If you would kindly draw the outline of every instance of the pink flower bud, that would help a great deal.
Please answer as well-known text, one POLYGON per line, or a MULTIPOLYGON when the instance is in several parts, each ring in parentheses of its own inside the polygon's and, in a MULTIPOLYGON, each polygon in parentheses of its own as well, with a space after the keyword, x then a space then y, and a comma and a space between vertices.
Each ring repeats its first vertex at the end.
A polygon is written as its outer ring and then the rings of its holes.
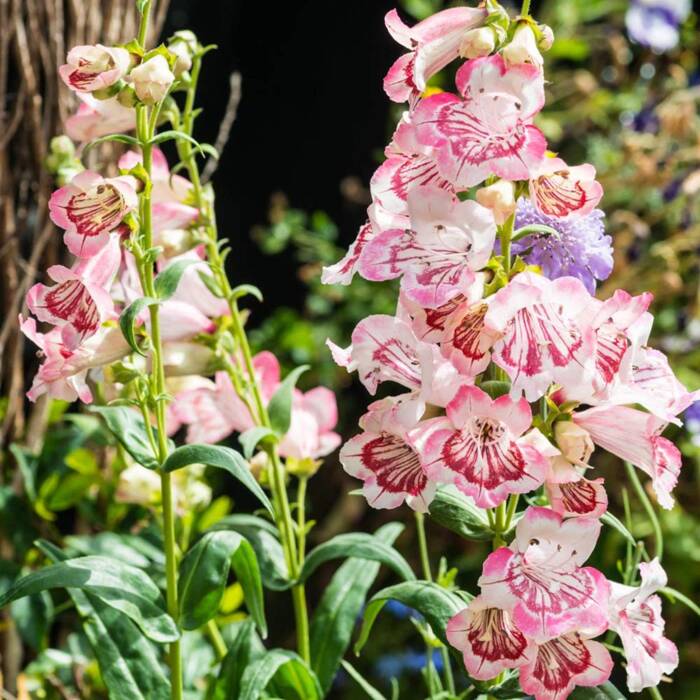
POLYGON ((106 47, 99 44, 93 46, 76 46, 67 54, 67 63, 59 67, 59 75, 68 87, 77 92, 86 93, 104 89, 113 85, 123 77, 128 70, 130 61, 129 53, 125 49, 113 47, 106 47))
POLYGON ((575 464, 586 464, 594 449, 594 444, 589 433, 572 421, 557 421, 554 427, 554 434, 557 445, 566 459, 575 464))
POLYGON ((478 203, 492 211, 497 225, 503 225, 508 218, 515 212, 516 206, 513 183, 505 180, 500 180, 492 185, 479 189, 476 194, 476 198, 478 203))
POLYGON ((153 104, 165 98, 171 85, 175 81, 175 76, 170 69, 167 61, 162 55, 156 55, 132 70, 129 76, 137 96, 141 101, 147 104, 153 104))
POLYGON ((538 43, 539 48, 543 51, 548 51, 552 46, 554 42, 554 33, 551 27, 544 24, 540 24, 539 27, 540 33, 540 37, 538 43))

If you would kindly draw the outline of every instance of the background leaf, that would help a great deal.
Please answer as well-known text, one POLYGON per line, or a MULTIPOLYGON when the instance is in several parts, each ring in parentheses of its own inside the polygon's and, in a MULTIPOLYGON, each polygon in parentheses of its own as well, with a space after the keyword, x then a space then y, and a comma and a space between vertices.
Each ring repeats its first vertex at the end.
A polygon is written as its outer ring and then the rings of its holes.
POLYGON ((313 673, 299 656, 287 650, 273 649, 260 658, 252 662, 245 670, 242 676, 240 694, 237 700, 257 700, 268 686, 274 683, 276 687, 272 692, 287 700, 320 700, 322 693, 318 681, 313 673))
MULTIPOLYGON (((142 417, 135 409, 123 406, 91 406, 90 410, 102 416, 110 431, 137 463, 147 468, 156 469, 159 465, 155 457, 146 433, 145 425, 142 417)), ((154 433, 157 437, 157 429, 153 428, 154 433)))
POLYGON ((289 373, 282 382, 270 400, 268 407, 268 413, 271 426, 275 433, 280 436, 286 434, 289 429, 291 418, 293 391, 299 376, 309 368, 306 364, 296 368, 289 373))

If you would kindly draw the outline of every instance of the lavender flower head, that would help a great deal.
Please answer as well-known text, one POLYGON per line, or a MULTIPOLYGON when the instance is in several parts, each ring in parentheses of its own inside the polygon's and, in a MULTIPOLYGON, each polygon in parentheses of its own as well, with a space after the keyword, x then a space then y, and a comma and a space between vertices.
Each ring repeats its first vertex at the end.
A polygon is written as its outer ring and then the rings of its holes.
POLYGON ((691 10, 691 0, 631 0, 625 19, 628 34, 632 40, 642 45, 647 46, 658 52, 665 52, 675 47, 679 39, 679 26, 687 17, 691 10))
POLYGON ((513 243, 512 252, 519 255, 529 264, 540 266, 544 275, 550 279, 568 276, 575 277, 582 281, 591 294, 595 293, 596 281, 603 281, 611 274, 613 266, 612 245, 612 237, 605 235, 604 220, 604 212, 598 209, 579 219, 563 220, 539 213, 528 198, 520 198, 517 205, 515 224, 516 230, 533 224, 544 225, 556 230, 558 234, 533 233, 513 243))

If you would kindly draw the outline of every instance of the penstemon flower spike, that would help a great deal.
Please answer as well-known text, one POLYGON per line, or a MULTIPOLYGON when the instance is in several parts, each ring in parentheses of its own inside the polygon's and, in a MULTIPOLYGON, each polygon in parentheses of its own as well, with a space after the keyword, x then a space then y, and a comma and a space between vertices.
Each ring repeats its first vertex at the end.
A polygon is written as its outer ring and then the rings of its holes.
MULTIPOLYGON (((613 671, 612 654, 596 637, 610 629, 621 637, 631 691, 653 687, 679 663, 674 645, 664 637, 659 598, 651 594, 666 583, 659 561, 641 564, 642 588, 623 587, 584 563, 594 549, 609 503, 603 479, 589 477, 594 449, 604 449, 626 461, 632 482, 655 526, 659 559, 663 545, 656 516, 634 469, 649 474, 658 505, 669 509, 681 466, 680 452, 662 433, 696 398, 675 377, 663 354, 646 346, 651 326, 650 293, 634 297, 621 290, 602 302, 594 297, 596 285, 612 271, 612 249, 599 206, 603 190, 591 165, 571 166, 552 154, 533 120, 545 103, 542 53, 552 46, 552 30, 532 20, 528 0, 513 21, 496 2, 484 2, 485 18, 444 10, 409 30, 390 12, 386 27, 399 44, 411 36, 413 50, 393 65, 383 83, 390 100, 408 103, 386 155, 372 179, 369 218, 344 260, 324 270, 324 282, 349 284, 355 271, 367 280, 401 279, 396 317, 369 316, 357 325, 347 350, 328 342, 336 363, 357 375, 371 395, 383 381, 408 390, 372 403, 360 422, 361 433, 344 444, 339 459, 347 472, 363 481, 363 494, 374 508, 412 507, 421 528, 424 516, 445 521, 444 503, 460 502, 463 516, 488 524, 495 551, 484 562, 479 596, 438 631, 463 654, 466 672, 484 691, 517 673, 521 689, 539 700, 564 700, 576 687, 602 685, 613 671), (424 89, 429 73, 421 72, 437 46, 445 49, 435 65, 459 61, 455 81, 458 94, 424 89), (523 496, 529 504, 518 513, 523 496)), ((632 581, 643 547, 628 556, 625 583, 632 581)))

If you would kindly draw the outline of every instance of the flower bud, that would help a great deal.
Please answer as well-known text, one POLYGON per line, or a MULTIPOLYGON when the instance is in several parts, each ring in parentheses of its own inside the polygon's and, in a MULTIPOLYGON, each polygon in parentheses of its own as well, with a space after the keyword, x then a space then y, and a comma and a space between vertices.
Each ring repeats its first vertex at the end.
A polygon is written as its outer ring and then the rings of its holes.
POLYGON ((554 436, 558 447, 561 451, 563 456, 572 463, 580 465, 586 465, 594 449, 594 444, 588 432, 572 421, 569 420, 565 421, 557 421, 554 426, 554 436))
POLYGON ((156 55, 149 59, 132 70, 129 77, 138 98, 145 104, 153 104, 164 99, 170 87, 175 80, 175 76, 170 69, 167 60, 161 55, 156 55))
POLYGON ((543 58, 538 48, 536 38, 532 28, 529 24, 525 23, 518 26, 511 42, 503 48, 502 55, 506 63, 510 66, 514 65, 529 64, 541 69, 543 65, 543 58))
POLYGON ((466 33, 459 48, 459 54, 462 58, 471 59, 486 56, 493 52, 495 45, 495 38, 493 30, 487 26, 470 30, 466 33))
POLYGON ((133 464, 120 473, 115 498, 116 502, 148 506, 157 502, 160 495, 160 479, 157 473, 138 464, 133 464))
POLYGON ((118 82, 125 74, 129 68, 130 58, 128 51, 122 48, 114 47, 106 47, 99 44, 92 46, 76 46, 67 54, 67 63, 59 67, 59 75, 67 86, 76 92, 85 93, 104 90, 118 82))
POLYGON ((545 24, 538 25, 540 33, 538 44, 538 47, 543 51, 548 51, 552 46, 554 42, 554 33, 551 27, 545 24))
POLYGON ((513 183, 505 180, 500 180, 492 185, 479 189, 476 194, 476 198, 478 203, 487 208, 492 210, 496 224, 503 225, 506 221, 515 211, 516 207, 516 203, 513 183))
POLYGON ((183 42, 178 42, 171 44, 168 48, 169 51, 176 56, 176 61, 173 70, 176 77, 180 77, 182 74, 190 69, 192 65, 192 58, 188 46, 183 42))

